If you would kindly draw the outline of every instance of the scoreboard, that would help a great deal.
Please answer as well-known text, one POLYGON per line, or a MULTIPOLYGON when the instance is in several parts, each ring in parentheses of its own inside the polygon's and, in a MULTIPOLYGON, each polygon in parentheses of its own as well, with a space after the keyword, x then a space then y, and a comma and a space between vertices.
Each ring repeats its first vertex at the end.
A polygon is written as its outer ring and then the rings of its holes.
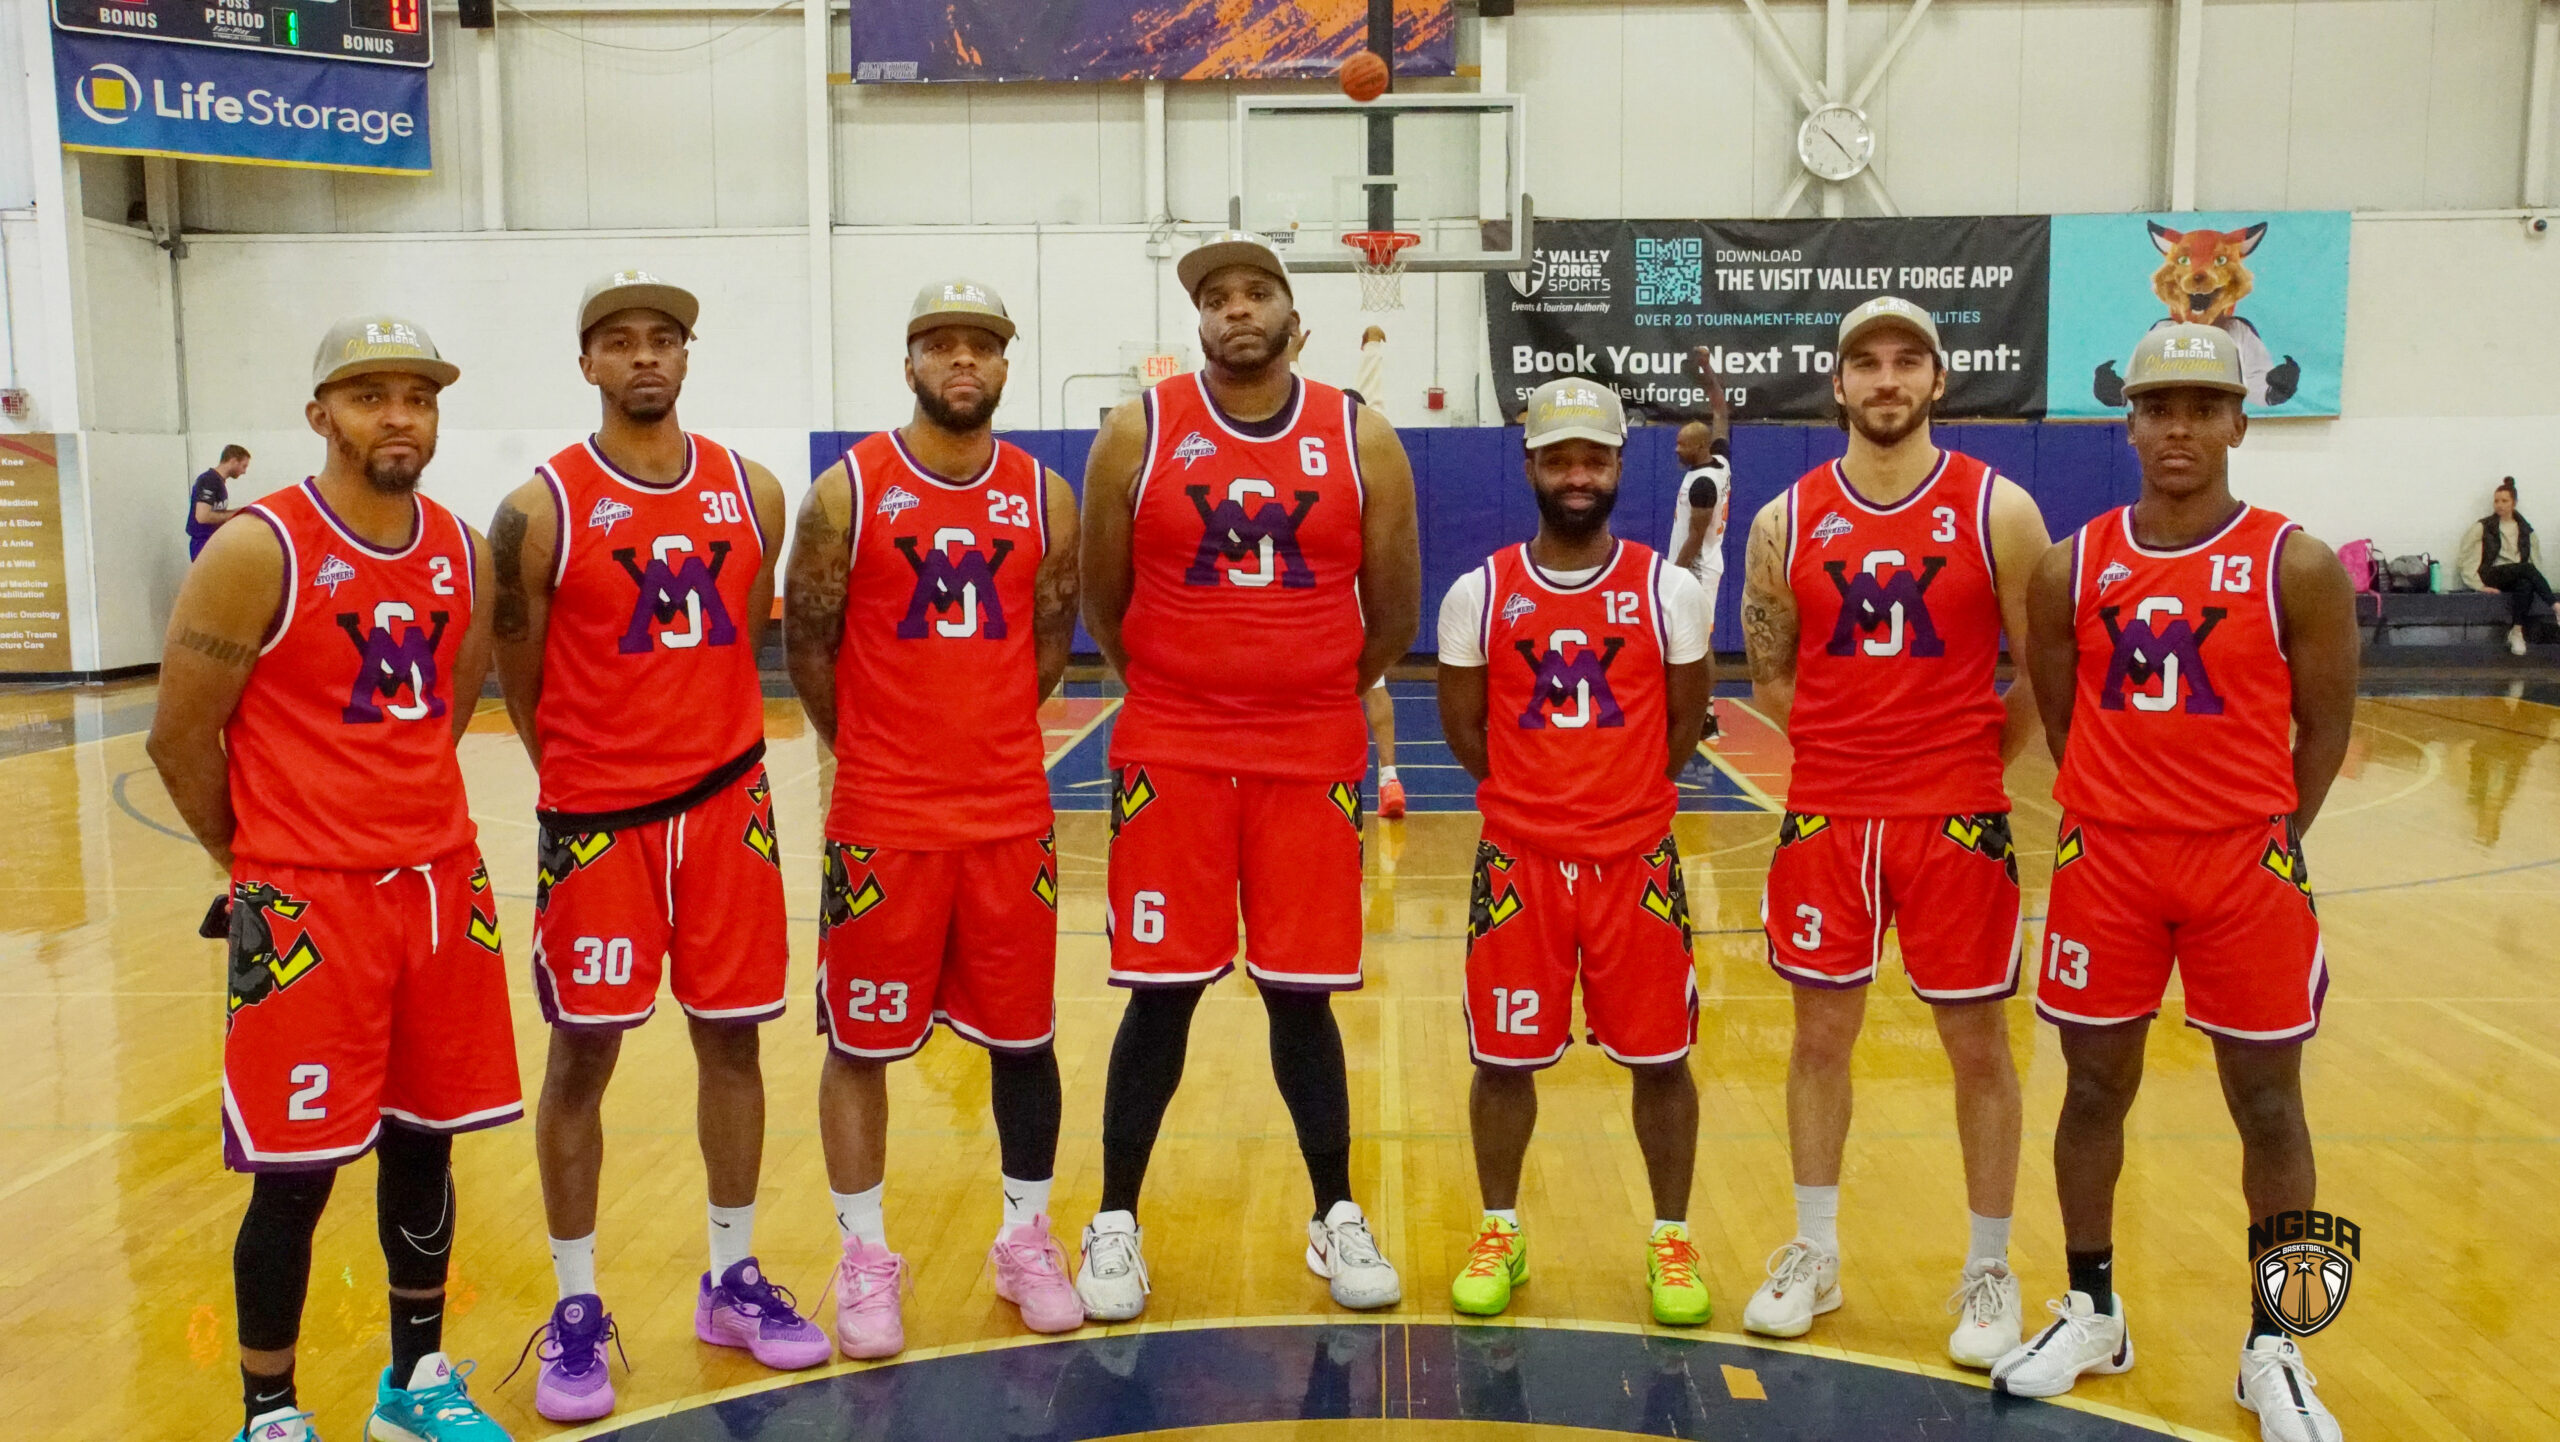
POLYGON ((426 0, 52 0, 55 25, 66 30, 320 58, 417 67, 432 65, 432 47, 426 0))

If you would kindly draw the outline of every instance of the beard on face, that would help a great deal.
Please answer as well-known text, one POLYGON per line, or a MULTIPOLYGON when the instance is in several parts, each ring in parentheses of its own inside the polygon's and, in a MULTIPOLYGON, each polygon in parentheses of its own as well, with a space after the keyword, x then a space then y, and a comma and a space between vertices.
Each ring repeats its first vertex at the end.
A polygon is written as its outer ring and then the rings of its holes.
POLYGON ((1606 527, 1618 498, 1618 491, 1593 492, 1595 502, 1588 511, 1576 512, 1564 508, 1561 494, 1533 487, 1534 497, 1545 527, 1559 539, 1571 541, 1583 540, 1599 533, 1606 527))
POLYGON ((1879 447, 1893 446, 1931 422, 1934 406, 1932 400, 1922 399, 1911 403, 1909 414, 1900 425, 1891 427, 1878 426, 1869 420, 1865 411, 1855 407, 1844 407, 1850 427, 1879 447))
POLYGON ((388 456, 369 451, 361 453, 343 435, 333 437, 332 444, 339 456, 361 471, 370 486, 378 492, 395 495, 413 492, 419 483, 426 465, 433 457, 432 443, 421 444, 415 456, 388 456))
POLYGON ((1001 386, 988 384, 985 376, 981 375, 982 392, 975 402, 953 402, 933 391, 919 378, 912 387, 919 407, 929 422, 941 429, 954 432, 969 432, 986 425, 1001 401, 1001 386))
POLYGON ((1238 372, 1259 371, 1285 355, 1297 334, 1297 323, 1291 318, 1274 331, 1266 332, 1257 339, 1229 332, 1214 346, 1204 343, 1204 351, 1225 369, 1238 372))
POLYGON ((675 391, 671 388, 665 392, 642 397, 627 396, 616 402, 616 408, 630 421, 642 424, 651 424, 663 419, 675 409, 676 399, 675 391))

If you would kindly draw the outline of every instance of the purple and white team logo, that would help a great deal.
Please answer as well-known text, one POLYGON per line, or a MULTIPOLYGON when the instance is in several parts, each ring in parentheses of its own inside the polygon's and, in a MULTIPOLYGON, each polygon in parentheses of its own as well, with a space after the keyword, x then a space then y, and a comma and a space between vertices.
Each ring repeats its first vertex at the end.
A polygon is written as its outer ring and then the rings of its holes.
POLYGON ((882 496, 874 512, 879 515, 893 517, 922 504, 917 496, 898 485, 892 484, 882 496))
POLYGON ((1520 639, 1513 644, 1532 672, 1530 699, 1518 719, 1520 729, 1622 727, 1626 721, 1606 675, 1625 643, 1623 637, 1609 636, 1600 650, 1591 648, 1580 631, 1556 631, 1543 652, 1532 639, 1520 639))
POLYGON ((932 549, 924 549, 914 535, 897 536, 892 540, 917 577, 908 609, 895 630, 900 639, 923 639, 929 637, 1007 639, 1009 630, 996 578, 1015 547, 1010 537, 995 540, 990 550, 981 550, 975 533, 967 528, 944 528, 936 533, 932 549))
POLYGON ((600 497, 591 512, 587 522, 588 528, 603 528, 609 536, 614 526, 620 522, 631 518, 634 514, 633 507, 610 497, 600 497))
POLYGON ((341 584, 356 578, 357 573, 351 565, 333 553, 325 556, 314 577, 314 586, 327 588, 333 598, 337 587, 341 584))
POLYGON ((2096 582, 2098 593, 2102 596, 2113 584, 2131 579, 2132 572, 2122 561, 2112 561, 2101 571, 2096 582))
POLYGON ((2201 626, 2184 619, 2180 598, 2154 596, 2137 603, 2132 621, 2121 621, 2122 606, 2101 607, 2098 613, 2114 645, 2099 700, 2102 709, 2165 712, 2181 705, 2187 715, 2222 715, 2225 703, 2212 685, 2202 652, 2207 639, 2228 613, 2225 607, 2204 607, 2201 626))
POLYGON ((1214 456, 1217 452, 1216 444, 1197 431, 1188 434, 1172 451, 1173 457, 1184 462, 1186 470, 1199 461, 1214 456))
POLYGON ((1506 625, 1534 612, 1538 607, 1531 598, 1515 592, 1505 598, 1500 611, 1500 618, 1506 625))
POLYGON ((403 602, 387 601, 376 604, 370 627, 358 613, 338 613, 335 620, 357 650, 359 661, 341 721, 347 724, 374 724, 386 720, 413 721, 446 716, 446 702, 437 692, 439 669, 435 656, 450 615, 437 610, 429 614, 430 629, 417 626, 413 609, 403 602))
POLYGON ((1827 512, 1811 530, 1811 537, 1818 543, 1826 544, 1831 540, 1848 535, 1853 529, 1853 524, 1835 512, 1827 512))
POLYGON ((1301 550, 1298 533, 1322 494, 1313 490, 1295 491, 1293 508, 1284 510, 1271 482, 1243 477, 1229 484, 1227 497, 1212 506, 1206 484, 1184 487, 1203 521, 1204 534, 1183 579, 1187 585, 1216 586, 1224 582, 1253 589, 1277 584, 1285 589, 1313 588, 1316 579, 1301 550), (1250 563, 1222 571, 1219 563, 1250 563))
POLYGON ((1832 655, 1943 657, 1946 645, 1935 629, 1924 595, 1947 563, 1944 556, 1923 556, 1918 573, 1908 569, 1901 551, 1881 550, 1868 553, 1858 571, 1850 574, 1846 560, 1823 561, 1822 568, 1841 595, 1841 606, 1825 653, 1832 655))
POLYGON ((620 548, 611 553, 638 588, 630 621, 617 646, 622 655, 644 654, 659 646, 682 650, 704 645, 727 646, 737 641, 737 628, 716 585, 731 548, 729 541, 712 541, 708 563, 692 551, 689 537, 672 535, 657 537, 646 565, 637 561, 637 547, 620 548), (673 629, 681 616, 683 628, 673 629))

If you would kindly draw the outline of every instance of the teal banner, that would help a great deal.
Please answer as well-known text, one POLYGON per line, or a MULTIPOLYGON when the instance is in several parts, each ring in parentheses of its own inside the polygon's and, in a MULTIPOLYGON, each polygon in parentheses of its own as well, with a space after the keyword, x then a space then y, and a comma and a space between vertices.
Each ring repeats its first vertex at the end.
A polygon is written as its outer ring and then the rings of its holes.
POLYGON ((2238 338, 2254 416, 2295 417, 2339 415, 2345 337, 2350 218, 2347 212, 2234 211, 2115 215, 2057 215, 2051 221, 2049 333, 2046 412, 2051 418, 2120 418, 2123 412, 2122 368, 2140 338, 2152 328, 2185 320, 2215 325, 2238 338))

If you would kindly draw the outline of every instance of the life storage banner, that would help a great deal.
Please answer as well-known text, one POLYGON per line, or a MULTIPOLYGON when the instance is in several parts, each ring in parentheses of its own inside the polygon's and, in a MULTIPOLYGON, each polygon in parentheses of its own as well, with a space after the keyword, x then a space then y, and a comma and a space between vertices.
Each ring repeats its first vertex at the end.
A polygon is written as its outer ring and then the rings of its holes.
POLYGON ((72 33, 52 31, 62 145, 65 149, 354 171, 423 174, 431 170, 427 69, 263 54, 250 51, 72 33))
POLYGON ((1877 294, 1894 294, 1927 308, 1939 326, 1950 373, 1940 416, 1978 419, 2121 418, 2121 369, 2144 333, 2174 319, 2219 325, 2239 337, 2257 415, 2336 415, 2344 348, 2348 217, 2342 212, 2263 212, 2251 214, 1957 217, 1704 221, 1539 220, 1528 270, 1484 278, 1492 370, 1503 415, 1514 424, 1535 386, 1560 374, 1582 374, 1614 385, 1632 414, 1656 421, 1706 416, 1709 390, 1693 352, 1708 347, 1738 420, 1827 422, 1835 416, 1830 380, 1840 315, 1877 294))

